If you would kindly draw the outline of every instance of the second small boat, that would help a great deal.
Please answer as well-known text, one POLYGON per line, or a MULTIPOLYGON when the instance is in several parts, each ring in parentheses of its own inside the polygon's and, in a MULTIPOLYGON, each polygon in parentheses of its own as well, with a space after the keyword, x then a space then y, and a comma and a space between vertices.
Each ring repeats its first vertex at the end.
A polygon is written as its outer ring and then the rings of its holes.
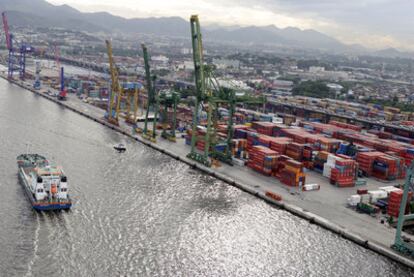
POLYGON ((126 149, 125 145, 121 144, 117 144, 119 145, 115 145, 114 148, 116 150, 119 152, 125 152, 126 150, 126 149))

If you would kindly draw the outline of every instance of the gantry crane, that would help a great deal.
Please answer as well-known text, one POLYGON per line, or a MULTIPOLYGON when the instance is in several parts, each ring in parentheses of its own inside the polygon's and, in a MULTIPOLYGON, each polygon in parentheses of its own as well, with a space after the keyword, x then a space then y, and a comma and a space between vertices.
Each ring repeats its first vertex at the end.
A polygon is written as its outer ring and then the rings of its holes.
POLYGON ((214 75, 214 71, 212 66, 204 65, 203 56, 203 49, 198 16, 194 15, 190 18, 195 74, 196 90, 195 104, 193 116, 192 134, 191 141, 191 151, 187 156, 207 166, 211 164, 208 156, 232 165, 232 155, 231 150, 233 135, 233 117, 237 103, 243 103, 262 104, 264 99, 252 97, 247 95, 243 97, 237 97, 234 89, 222 88, 214 75), (227 138, 225 142, 226 146, 224 152, 216 151, 216 146, 219 142, 217 138, 217 116, 218 106, 222 104, 227 105, 229 112, 229 118, 227 122, 227 138), (203 153, 201 154, 196 151, 196 146, 198 134, 196 133, 199 122, 199 105, 207 104, 207 128, 204 138, 205 144, 203 153))
POLYGON ((129 83, 127 82, 122 84, 123 99, 121 100, 125 100, 125 120, 126 122, 135 126, 137 122, 138 99, 139 98, 140 88, 140 84, 138 83, 131 82, 129 83))
POLYGON ((58 98, 58 100, 66 100, 67 93, 65 89, 64 71, 64 67, 61 66, 60 61, 60 50, 58 46, 56 44, 55 47, 55 55, 56 65, 58 73, 59 87, 59 92, 57 96, 58 98))
POLYGON ((34 52, 34 48, 26 43, 19 43, 15 41, 13 34, 9 32, 9 27, 7 17, 5 12, 2 13, 3 28, 5 33, 6 43, 7 48, 9 52, 8 59, 8 78, 13 78, 15 72, 19 72, 20 79, 24 79, 26 71, 26 54, 34 52), (18 46, 17 48, 13 47, 15 42, 18 46))
POLYGON ((407 254, 414 256, 414 241, 411 240, 402 236, 403 227, 405 221, 412 220, 414 219, 414 213, 409 214, 405 214, 406 210, 408 197, 409 193, 414 191, 414 163, 413 161, 407 169, 403 191, 402 199, 400 204, 399 213, 396 232, 395 241, 392 247, 396 250, 402 253, 407 254))
POLYGON ((240 89, 233 85, 230 87, 222 87, 214 74, 214 72, 210 66, 206 73, 207 79, 209 80, 208 84, 214 88, 213 95, 209 98, 212 105, 213 114, 212 119, 213 123, 211 145, 211 157, 231 165, 233 164, 232 157, 232 142, 234 133, 233 122, 233 118, 237 104, 244 104, 263 105, 265 102, 265 97, 259 97, 250 95, 249 92, 240 89), (229 114, 226 123, 227 128, 226 141, 219 141, 217 135, 218 107, 223 104, 228 110, 229 114), (219 144, 225 144, 224 152, 218 151, 215 146, 219 144), (240 96, 235 92, 241 92, 244 93, 240 96))
POLYGON ((158 111, 159 103, 159 98, 156 92, 155 88, 155 84, 156 76, 152 75, 151 76, 149 61, 148 51, 146 45, 142 44, 143 55, 144 57, 145 72, 147 87, 147 106, 145 118, 144 127, 142 135, 144 139, 149 139, 154 142, 156 141, 156 127, 158 111), (153 124, 153 128, 151 133, 148 129, 149 110, 153 107, 154 113, 153 124))
POLYGON ((199 118, 199 108, 200 104, 203 100, 207 94, 206 89, 206 85, 203 52, 202 40, 201 31, 199 20, 197 15, 192 15, 190 19, 192 44, 195 75, 195 93, 196 91, 195 99, 193 117, 192 131, 191 144, 191 152, 187 156, 187 157, 203 164, 210 167, 210 162, 208 157, 209 153, 209 139, 211 124, 211 105, 209 105, 208 121, 207 125, 206 140, 204 152, 203 154, 198 153, 196 150, 197 135, 196 134, 199 118))
POLYGON ((112 52, 112 45, 110 40, 106 40, 107 51, 109 62, 109 68, 111 76, 111 87, 109 101, 108 105, 107 118, 108 122, 115 125, 119 125, 119 117, 120 101, 122 94, 122 88, 119 83, 118 75, 118 71, 115 65, 112 52))
POLYGON ((40 60, 36 60, 38 61, 35 61, 35 81, 33 85, 33 87, 34 89, 39 90, 41 87, 41 81, 40 76, 41 68, 41 64, 40 60))
POLYGON ((163 106, 163 110, 161 112, 162 126, 162 130, 161 137, 174 142, 176 141, 176 122, 177 106, 180 99, 180 95, 176 92, 168 90, 164 90, 159 93, 159 101, 161 106, 163 106), (168 119, 168 113, 169 109, 172 109, 172 115, 171 124, 169 124, 168 119))

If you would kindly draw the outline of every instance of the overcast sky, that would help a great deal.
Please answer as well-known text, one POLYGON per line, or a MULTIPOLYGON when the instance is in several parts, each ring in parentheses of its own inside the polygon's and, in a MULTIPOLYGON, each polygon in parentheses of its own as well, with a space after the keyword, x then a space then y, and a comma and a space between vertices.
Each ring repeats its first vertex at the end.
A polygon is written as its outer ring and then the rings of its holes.
POLYGON ((179 16, 187 19, 192 14, 199 14, 201 23, 214 23, 232 25, 268 25, 272 24, 281 27, 293 26, 303 29, 314 29, 334 37, 341 41, 349 44, 358 43, 373 48, 393 47, 414 50, 414 0, 47 0, 54 4, 68 4, 82 11, 105 11, 128 18, 136 17, 161 16, 179 16))

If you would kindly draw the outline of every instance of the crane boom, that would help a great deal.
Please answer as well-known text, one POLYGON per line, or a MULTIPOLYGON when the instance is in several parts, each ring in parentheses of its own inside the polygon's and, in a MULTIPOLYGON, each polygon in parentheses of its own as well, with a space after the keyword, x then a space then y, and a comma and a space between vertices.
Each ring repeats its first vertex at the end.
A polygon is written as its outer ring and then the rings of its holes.
POLYGON ((60 51, 58 46, 56 44, 54 48, 55 52, 55 58, 56 66, 59 73, 60 70, 60 51))
POLYGON ((2 12, 2 16, 3 26, 6 38, 6 45, 8 50, 12 49, 12 44, 10 35, 9 31, 9 27, 7 17, 5 12, 2 12))
POLYGON ((145 44, 142 44, 143 54, 144 60, 145 72, 147 87, 148 92, 150 97, 153 98, 152 91, 152 82, 150 72, 149 60, 148 56, 148 52, 147 48, 145 44))
POLYGON ((193 56, 195 75, 195 83, 196 93, 194 109, 193 116, 192 128, 191 147, 191 152, 187 157, 202 163, 207 166, 210 166, 210 163, 208 159, 208 152, 210 147, 209 138, 210 133, 211 113, 211 106, 209 102, 208 115, 208 123, 206 137, 206 141, 205 145, 204 154, 200 154, 196 152, 196 148, 197 138, 196 134, 199 116, 199 106, 205 96, 207 96, 206 87, 206 80, 205 76, 206 70, 204 67, 203 51, 201 31, 199 20, 197 15, 192 15, 190 18, 191 32, 191 36, 193 52, 193 56))
POLYGON ((155 84, 156 76, 151 76, 149 61, 149 57, 147 48, 145 44, 142 44, 143 55, 144 59, 145 71, 146 76, 147 88, 148 100, 146 113, 143 134, 144 138, 148 138, 155 142, 156 138, 156 131, 157 117, 159 102, 158 98, 155 91, 155 84), (154 107, 154 111, 153 128, 151 136, 149 136, 148 128, 148 124, 149 110, 152 105, 154 107))
POLYGON ((142 133, 147 134, 148 130, 148 120, 150 105, 153 101, 153 95, 152 82, 150 72, 148 53, 147 46, 146 48, 145 44, 141 44, 141 45, 143 52, 145 71, 146 80, 147 86, 147 90, 148 100, 144 125, 144 129, 142 133))
POLYGON ((112 45, 110 40, 106 40, 107 51, 109 62, 109 66, 111 77, 112 84, 111 85, 111 95, 109 100, 108 115, 108 119, 111 123, 118 124, 119 107, 120 101, 120 91, 121 89, 119 83, 118 76, 118 72, 115 66, 114 60, 113 57, 112 45), (114 110, 115 108, 115 112, 114 114, 114 110))

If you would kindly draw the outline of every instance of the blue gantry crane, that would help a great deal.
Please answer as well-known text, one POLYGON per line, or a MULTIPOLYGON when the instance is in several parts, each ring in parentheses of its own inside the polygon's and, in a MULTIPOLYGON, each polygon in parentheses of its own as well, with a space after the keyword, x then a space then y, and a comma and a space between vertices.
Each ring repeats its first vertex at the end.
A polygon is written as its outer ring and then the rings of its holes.
POLYGON ((25 43, 20 43, 14 40, 13 34, 9 32, 9 27, 6 13, 2 11, 2 16, 3 26, 6 38, 6 45, 9 52, 8 59, 8 78, 13 78, 15 72, 19 72, 20 79, 24 79, 26 71, 26 58, 27 54, 34 52, 34 48, 30 45, 25 43))

